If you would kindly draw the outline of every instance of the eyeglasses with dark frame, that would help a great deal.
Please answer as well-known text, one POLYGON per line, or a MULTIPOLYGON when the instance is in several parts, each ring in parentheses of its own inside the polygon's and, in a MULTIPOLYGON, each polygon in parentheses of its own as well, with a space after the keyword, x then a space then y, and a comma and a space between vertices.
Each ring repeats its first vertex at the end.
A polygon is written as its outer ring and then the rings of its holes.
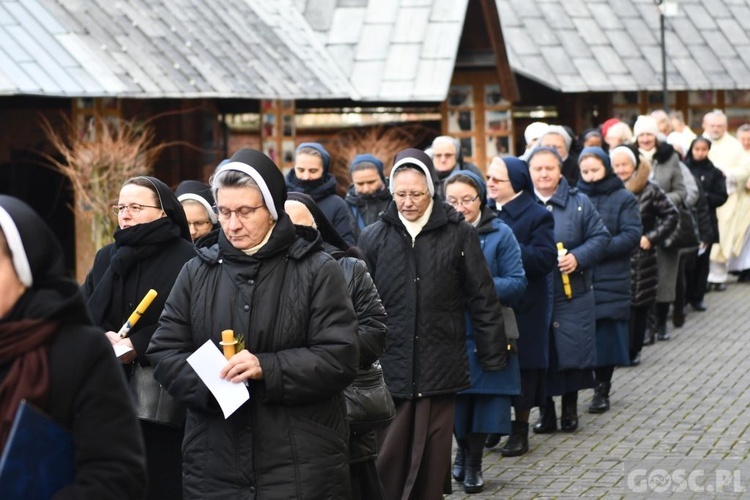
POLYGON ((459 199, 449 198, 446 200, 452 207, 456 208, 459 206, 465 207, 470 205, 478 199, 479 195, 474 196, 476 197, 471 198, 467 198, 459 199))
POLYGON ((157 206, 145 205, 134 203, 126 205, 122 204, 116 204, 111 206, 114 215, 120 216, 126 209, 131 216, 137 216, 145 208, 153 208, 161 210, 161 207, 157 206))
POLYGON ((219 206, 215 207, 216 212, 221 219, 226 220, 230 219, 230 218, 233 213, 240 219, 244 220, 249 218, 254 215, 256 211, 265 207, 265 205, 261 205, 256 207, 246 206, 241 206, 233 210, 231 210, 226 207, 219 206))

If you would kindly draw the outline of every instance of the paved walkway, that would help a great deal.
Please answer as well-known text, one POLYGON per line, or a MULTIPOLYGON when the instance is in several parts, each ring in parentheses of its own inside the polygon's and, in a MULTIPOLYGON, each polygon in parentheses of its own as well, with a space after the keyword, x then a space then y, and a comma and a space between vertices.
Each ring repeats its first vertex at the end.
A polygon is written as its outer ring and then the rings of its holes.
MULTIPOLYGON (((454 492, 448 499, 543 498, 597 497, 616 498, 750 498, 750 284, 730 283, 727 291, 706 294, 707 313, 689 312, 685 326, 679 329, 668 326, 673 339, 644 348, 642 364, 638 367, 617 369, 614 376, 610 411, 599 416, 586 413, 593 390, 579 394, 579 430, 571 434, 530 435, 530 452, 521 457, 503 459, 497 448, 486 451, 484 461, 485 492, 466 496, 460 484, 453 482, 454 492)), ((532 411, 531 423, 536 422, 537 412, 532 411)))

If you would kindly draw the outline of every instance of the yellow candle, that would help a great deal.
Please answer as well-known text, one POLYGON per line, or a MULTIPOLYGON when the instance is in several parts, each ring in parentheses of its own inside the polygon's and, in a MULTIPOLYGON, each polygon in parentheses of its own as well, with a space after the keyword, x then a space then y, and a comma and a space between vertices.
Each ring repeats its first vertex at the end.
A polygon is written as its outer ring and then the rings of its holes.
MULTIPOLYGON (((562 273, 562 277, 563 289, 566 298, 571 299, 572 297, 572 290, 569 275, 562 273)), ((562 241, 557 243, 558 254, 558 258, 564 257, 568 252, 564 247, 562 241)))
POLYGON ((235 339, 233 330, 228 329, 221 332, 222 336, 222 340, 219 344, 223 346, 223 352, 226 358, 226 359, 230 359, 236 352, 235 346, 237 343, 236 339, 235 339))

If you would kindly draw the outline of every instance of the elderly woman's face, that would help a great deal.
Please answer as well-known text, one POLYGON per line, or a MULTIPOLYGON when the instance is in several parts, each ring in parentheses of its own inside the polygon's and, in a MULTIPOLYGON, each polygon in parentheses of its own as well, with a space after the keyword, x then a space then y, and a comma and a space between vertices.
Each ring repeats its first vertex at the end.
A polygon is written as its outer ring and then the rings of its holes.
POLYGON ((274 223, 270 213, 266 207, 260 191, 256 187, 222 187, 217 192, 217 210, 220 224, 228 241, 236 248, 240 250, 246 250, 259 245, 274 223))
POLYGON ((616 152, 611 159, 613 169, 616 175, 624 182, 630 179, 635 171, 635 166, 628 154, 623 152, 616 152))
POLYGON ((595 156, 590 155, 584 157, 579 163, 579 167, 582 179, 586 182, 594 182, 604 179, 606 171, 605 167, 601 159, 595 156))
POLYGON ((418 172, 410 168, 401 170, 394 176, 393 197, 400 214, 409 221, 414 222, 423 216, 429 206, 431 200, 426 177, 418 172))
POLYGON ((653 134, 647 133, 642 133, 638 136, 637 141, 638 147, 646 151, 648 151, 652 149, 656 146, 657 142, 657 138, 653 134))
POLYGON ((158 207, 158 199, 152 190, 145 187, 133 184, 129 184, 122 187, 119 195, 118 206, 122 208, 118 214, 118 226, 123 229, 137 225, 151 222, 166 216, 163 210, 158 207))
POLYGON ((546 196, 551 196, 556 190, 562 177, 561 168, 556 157, 551 152, 541 152, 533 155, 529 162, 529 172, 535 189, 540 193, 546 196))
POLYGON ((194 201, 182 202, 183 207, 188 223, 192 240, 194 242, 199 238, 211 232, 213 225, 209 215, 204 206, 197 202, 194 201))
POLYGON ((487 173, 487 185, 488 197, 502 204, 512 199, 515 193, 511 184, 507 167, 501 158, 494 158, 489 167, 487 173))
POLYGON ((13 264, 11 256, 7 254, 7 248, 5 249, 0 249, 0 281, 3 285, 0 289, 0 318, 4 317, 13 307, 24 292, 25 288, 16 274, 13 264))

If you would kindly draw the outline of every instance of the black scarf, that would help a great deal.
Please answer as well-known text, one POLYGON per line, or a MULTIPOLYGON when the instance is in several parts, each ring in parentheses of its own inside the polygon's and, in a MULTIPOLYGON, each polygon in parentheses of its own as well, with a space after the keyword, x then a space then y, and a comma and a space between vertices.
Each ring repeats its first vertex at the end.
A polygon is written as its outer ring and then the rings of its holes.
POLYGON ((181 228, 168 217, 163 217, 151 222, 117 230, 114 235, 115 241, 109 265, 87 302, 96 325, 111 324, 116 324, 122 321, 122 314, 128 314, 121 311, 123 304, 112 304, 113 297, 122 297, 126 279, 130 271, 137 263, 145 260, 156 254, 168 244, 182 237, 181 228), (107 317, 111 318, 111 322, 107 321, 107 317))

